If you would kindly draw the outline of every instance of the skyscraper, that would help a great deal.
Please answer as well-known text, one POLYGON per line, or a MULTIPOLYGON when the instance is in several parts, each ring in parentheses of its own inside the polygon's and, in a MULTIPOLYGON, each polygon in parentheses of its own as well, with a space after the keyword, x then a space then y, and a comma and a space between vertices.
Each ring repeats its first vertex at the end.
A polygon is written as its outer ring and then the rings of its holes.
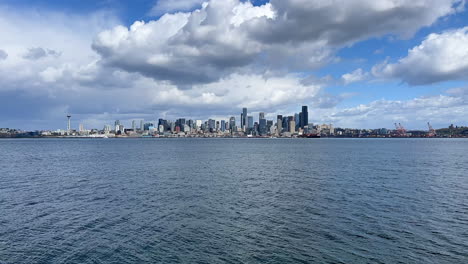
POLYGON ((253 127, 254 122, 253 121, 253 116, 248 116, 247 121, 247 126, 246 126, 248 129, 252 129, 253 127))
POLYGON ((235 132, 234 131, 236 128, 236 123, 235 118, 233 115, 231 118, 230 116, 229 125, 229 126, 231 130, 231 132, 235 132))
POLYGON ((295 128, 297 131, 300 126, 300 115, 297 113, 295 113, 294 118, 295 124, 296 126, 295 128))
POLYGON ((296 125, 294 120, 290 120, 289 123, 289 132, 292 134, 296 132, 296 125))
POLYGON ((226 127, 226 123, 225 120, 221 120, 220 126, 221 124, 220 129, 223 133, 224 132, 226 127))
POLYGON ((304 128, 304 126, 308 126, 308 107, 306 106, 302 106, 302 110, 301 114, 302 112, 301 124, 301 128, 304 128))
POLYGON ((209 119, 208 122, 208 126, 209 132, 214 132, 216 128, 216 121, 212 119, 209 119))
POLYGON ((278 115, 277 118, 277 135, 280 135, 282 132, 282 119, 283 119, 282 115, 278 115))
POLYGON ((247 108, 243 108, 242 111, 242 118, 241 123, 242 121, 242 127, 244 130, 245 131, 248 126, 248 119, 247 112, 247 108))
POLYGON ((264 119, 265 119, 265 113, 264 112, 260 112, 259 115, 259 120, 264 119))
POLYGON ((135 131, 136 131, 136 122, 134 119, 132 122, 132 130, 135 131))
POLYGON ((267 133, 267 123, 266 119, 263 118, 259 120, 259 133, 261 136, 265 136, 267 133))
POLYGON ((71 116, 69 113, 67 116, 67 133, 70 133, 71 131, 71 122, 70 118, 71 120, 71 116))

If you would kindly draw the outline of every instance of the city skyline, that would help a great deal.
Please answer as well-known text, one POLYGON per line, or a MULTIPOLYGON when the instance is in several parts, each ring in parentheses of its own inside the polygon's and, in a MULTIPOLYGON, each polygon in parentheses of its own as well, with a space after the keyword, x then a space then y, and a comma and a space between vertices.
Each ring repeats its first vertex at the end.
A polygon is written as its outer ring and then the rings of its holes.
POLYGON ((336 126, 362 128, 390 127, 395 123, 402 123, 409 129, 425 129, 428 121, 435 127, 446 127, 451 124, 467 125, 468 101, 468 19, 465 0, 380 1, 363 0, 326 2, 315 0, 272 0, 268 1, 212 0, 171 1, 167 0, 144 0, 137 3, 120 0, 21 1, 5 0, 0 3, 0 29, 5 37, 0 37, 0 127, 10 127, 28 130, 63 128, 63 116, 69 114, 90 128, 119 119, 125 122, 135 119, 153 120, 155 116, 173 120, 183 116, 202 120, 228 118, 243 107, 248 107, 256 120, 262 111, 271 119, 278 115, 294 115, 297 105, 307 105, 312 115, 309 121, 315 123, 332 123, 336 126))

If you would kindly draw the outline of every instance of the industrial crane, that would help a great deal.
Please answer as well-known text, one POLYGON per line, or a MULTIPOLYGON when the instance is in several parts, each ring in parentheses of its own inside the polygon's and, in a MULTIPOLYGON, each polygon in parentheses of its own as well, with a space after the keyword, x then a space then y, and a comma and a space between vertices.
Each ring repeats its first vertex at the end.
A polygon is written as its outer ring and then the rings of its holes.
POLYGON ((395 123, 395 125, 397 136, 404 137, 408 134, 406 134, 406 129, 400 124, 402 123, 395 123))
POLYGON ((429 122, 427 123, 429 131, 428 132, 428 137, 435 137, 437 135, 435 130, 429 122))

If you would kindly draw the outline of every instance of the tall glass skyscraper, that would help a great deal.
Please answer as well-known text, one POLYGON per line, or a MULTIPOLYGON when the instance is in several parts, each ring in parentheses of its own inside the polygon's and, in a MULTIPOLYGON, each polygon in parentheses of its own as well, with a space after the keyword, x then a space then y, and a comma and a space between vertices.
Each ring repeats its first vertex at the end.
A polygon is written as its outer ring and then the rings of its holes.
POLYGON ((302 112, 301 121, 301 128, 304 128, 304 126, 308 126, 308 107, 306 106, 302 106, 302 110, 301 114, 302 112))
POLYGON ((241 122, 242 124, 241 128, 245 129, 246 128, 248 127, 248 123, 247 108, 243 108, 242 111, 242 118, 241 122))

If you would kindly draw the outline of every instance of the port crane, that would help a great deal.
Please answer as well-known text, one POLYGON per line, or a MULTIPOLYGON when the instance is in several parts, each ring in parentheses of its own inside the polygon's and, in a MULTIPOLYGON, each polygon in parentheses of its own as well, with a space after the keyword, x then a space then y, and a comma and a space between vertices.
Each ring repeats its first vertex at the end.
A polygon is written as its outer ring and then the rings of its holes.
POLYGON ((429 131, 428 132, 428 137, 435 137, 437 135, 435 130, 430 123, 430 122, 427 123, 429 131))
POLYGON ((397 136, 404 137, 408 134, 406 134, 406 129, 400 124, 402 123, 395 123, 395 125, 397 136))

